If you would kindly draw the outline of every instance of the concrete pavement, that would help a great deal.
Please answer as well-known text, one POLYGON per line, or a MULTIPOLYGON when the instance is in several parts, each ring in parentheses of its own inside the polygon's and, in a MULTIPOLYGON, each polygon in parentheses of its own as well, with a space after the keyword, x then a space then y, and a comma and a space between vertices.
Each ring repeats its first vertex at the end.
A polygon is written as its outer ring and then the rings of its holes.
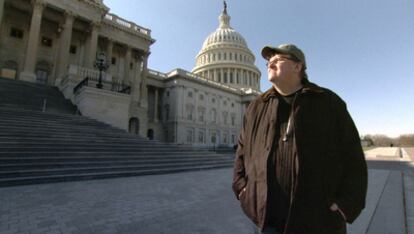
MULTIPOLYGON (((61 234, 118 233, 122 234, 137 233, 185 233, 213 234, 236 233, 245 234, 252 233, 252 226, 243 214, 231 190, 232 169, 212 170, 173 174, 110 179, 0 188, 0 234, 19 233, 41 234, 57 233, 61 234)), ((413 233, 414 179, 408 168, 402 173, 397 170, 389 170, 369 168, 369 183, 367 205, 359 218, 347 228, 351 234, 373 233, 377 234, 388 233, 413 233)))

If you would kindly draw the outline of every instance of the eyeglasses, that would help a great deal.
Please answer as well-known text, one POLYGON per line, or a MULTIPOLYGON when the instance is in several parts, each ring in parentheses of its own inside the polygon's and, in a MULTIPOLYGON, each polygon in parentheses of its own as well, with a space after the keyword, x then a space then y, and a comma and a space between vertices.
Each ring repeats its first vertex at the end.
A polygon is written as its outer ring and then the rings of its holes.
POLYGON ((277 57, 279 58, 275 58, 274 60, 266 62, 266 67, 270 68, 274 66, 276 64, 282 61, 290 60, 296 62, 296 60, 292 58, 286 57, 277 57))

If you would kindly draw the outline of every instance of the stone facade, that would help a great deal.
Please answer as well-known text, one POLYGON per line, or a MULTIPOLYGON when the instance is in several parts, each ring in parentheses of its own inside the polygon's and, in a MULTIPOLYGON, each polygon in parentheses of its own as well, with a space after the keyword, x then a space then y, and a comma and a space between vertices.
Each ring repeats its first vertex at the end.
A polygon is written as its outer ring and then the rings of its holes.
POLYGON ((191 72, 180 69, 165 73, 148 69, 148 59, 150 55, 150 47, 155 41, 151 36, 150 30, 112 14, 101 0, 0 0, 0 76, 58 87, 67 98, 77 105, 80 113, 136 134, 156 140, 207 147, 215 147, 219 145, 232 145, 236 142, 246 105, 259 94, 260 72, 254 64, 255 59, 241 35, 229 26, 230 19, 225 8, 219 18, 220 27, 207 38, 196 60, 196 67, 191 72), (99 71, 97 61, 97 54, 105 54, 107 66, 99 71), (97 88, 97 84, 101 84, 102 88, 97 88), (212 58, 217 55, 217 60, 212 58))

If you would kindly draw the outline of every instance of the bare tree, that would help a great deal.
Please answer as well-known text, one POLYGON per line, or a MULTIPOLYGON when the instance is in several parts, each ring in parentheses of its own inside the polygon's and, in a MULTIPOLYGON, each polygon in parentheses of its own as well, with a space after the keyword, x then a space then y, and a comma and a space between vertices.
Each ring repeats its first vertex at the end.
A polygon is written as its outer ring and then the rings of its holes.
POLYGON ((414 134, 406 134, 404 135, 400 135, 398 139, 400 146, 404 146, 405 147, 410 146, 414 146, 414 134))

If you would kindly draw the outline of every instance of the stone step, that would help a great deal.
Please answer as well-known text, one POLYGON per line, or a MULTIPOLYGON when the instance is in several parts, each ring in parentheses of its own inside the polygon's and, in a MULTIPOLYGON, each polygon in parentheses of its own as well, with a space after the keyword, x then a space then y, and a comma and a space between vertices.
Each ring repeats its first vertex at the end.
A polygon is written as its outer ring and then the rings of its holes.
POLYGON ((40 158, 39 160, 29 159, 0 159, 1 164, 0 168, 4 171, 10 171, 16 168, 20 168, 19 170, 45 166, 46 167, 51 167, 55 166, 60 167, 64 167, 67 165, 73 166, 74 165, 86 165, 90 164, 93 165, 97 164, 102 165, 111 165, 129 163, 133 164, 146 163, 152 163, 156 164, 160 162, 167 162, 176 163, 193 161, 196 162, 215 161, 230 162, 234 161, 232 157, 225 156, 221 156, 205 155, 206 156, 192 157, 149 157, 119 158, 74 158, 66 157, 58 159, 59 158, 55 158, 48 160, 45 158, 40 158))
POLYGON ((23 170, 32 169, 44 169, 61 168, 88 167, 111 166, 134 165, 139 165, 165 163, 200 162, 198 163, 208 162, 212 162, 216 160, 223 162, 233 162, 232 158, 215 158, 208 156, 202 156, 204 157, 178 158, 148 158, 144 159, 140 158, 129 159, 119 160, 111 160, 101 161, 96 159, 87 161, 64 161, 56 162, 50 161, 44 162, 34 161, 30 163, 28 162, 8 163, 1 160, 0 171, 6 172, 7 171, 23 170))
POLYGON ((196 157, 200 155, 218 155, 216 156, 225 155, 234 155, 232 154, 218 154, 214 152, 210 151, 193 151, 189 150, 185 151, 180 151, 176 150, 172 151, 167 151, 159 150, 161 151, 153 150, 147 151, 139 151, 135 152, 131 151, 122 152, 94 151, 63 151, 59 152, 55 151, 49 151, 41 152, 37 151, 29 152, 5 152, 0 154, 0 159, 4 160, 14 158, 17 160, 28 158, 40 159, 44 157, 47 158, 53 158, 73 157, 71 158, 80 157, 84 158, 93 157, 95 158, 100 157, 124 157, 128 156, 141 157, 145 156, 158 157, 172 157, 177 155, 181 157, 196 157), (166 151, 169 154, 165 154, 166 151))
POLYGON ((143 145, 133 146, 111 147, 111 145, 105 146, 92 146, 88 147, 84 146, 68 145, 63 147, 51 146, 37 146, 26 147, 23 145, 21 146, 0 146, 0 154, 5 155, 15 153, 13 154, 24 153, 28 154, 31 153, 55 153, 64 152, 77 153, 84 152, 111 153, 116 152, 120 153, 127 152, 132 152, 134 153, 151 151, 156 152, 175 152, 173 151, 181 152, 185 151, 194 152, 198 151, 201 152, 208 151, 208 149, 203 149, 197 150, 190 148, 182 148, 178 149, 174 147, 170 146, 149 146, 143 145))
POLYGON ((36 176, 55 175, 79 174, 86 173, 100 173, 110 171, 114 172, 121 171, 129 171, 133 170, 135 171, 147 169, 156 169, 173 168, 179 166, 187 166, 210 165, 229 165, 232 163, 229 161, 207 161, 202 163, 197 161, 193 162, 189 162, 185 162, 165 163, 162 162, 158 163, 151 163, 135 165, 124 165, 120 166, 112 165, 103 165, 95 167, 81 166, 74 168, 57 168, 47 169, 43 168, 39 169, 34 168, 30 168, 14 171, 0 171, 0 178, 30 177, 36 176))
POLYGON ((50 176, 52 175, 33 177, 28 177, 12 178, 0 179, 0 187, 21 185, 36 184, 57 182, 72 181, 99 179, 111 178, 122 177, 139 176, 148 175, 163 174, 176 173, 188 171, 192 171, 212 169, 231 167, 228 165, 201 165, 199 166, 183 166, 171 168, 153 169, 145 169, 137 171, 129 171, 115 172, 111 171, 102 173, 90 173, 92 172, 77 174, 68 175, 50 176))
POLYGON ((130 134, 125 131, 83 116, 73 115, 76 109, 56 88, 23 82, 0 79, 0 133, 0 186, 92 179, 151 174, 170 173, 183 171, 230 167, 234 164, 232 155, 211 153, 207 148, 201 149, 196 149, 188 145, 180 145, 155 141, 150 141, 142 137, 130 134), (47 99, 46 113, 41 111, 44 99, 47 99))

